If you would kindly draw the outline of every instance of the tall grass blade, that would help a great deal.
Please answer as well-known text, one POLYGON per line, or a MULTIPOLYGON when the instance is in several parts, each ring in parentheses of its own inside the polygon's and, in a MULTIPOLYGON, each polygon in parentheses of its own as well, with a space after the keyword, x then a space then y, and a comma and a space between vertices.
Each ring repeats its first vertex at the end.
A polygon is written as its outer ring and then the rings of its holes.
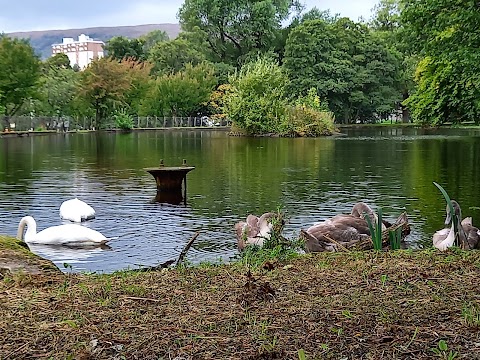
POLYGON ((370 232, 373 245, 374 249, 377 250, 382 250, 382 213, 381 209, 379 209, 379 211, 378 220, 376 224, 373 224, 368 214, 364 214, 364 217, 367 222, 370 232))
POLYGON ((390 246, 392 250, 396 250, 400 249, 401 245, 401 240, 402 228, 400 227, 395 230, 393 230, 389 231, 389 236, 390 246))
POLYGON ((378 210, 377 226, 377 230, 376 237, 377 245, 376 250, 382 250, 382 210, 380 207, 378 210))

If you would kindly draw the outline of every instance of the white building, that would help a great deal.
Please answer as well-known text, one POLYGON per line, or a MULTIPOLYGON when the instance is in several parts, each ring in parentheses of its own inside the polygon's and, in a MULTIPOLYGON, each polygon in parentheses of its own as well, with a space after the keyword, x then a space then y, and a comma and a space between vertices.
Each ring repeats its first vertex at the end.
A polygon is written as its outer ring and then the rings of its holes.
POLYGON ((60 53, 65 53, 69 59, 72 67, 76 64, 82 69, 86 68, 91 61, 96 58, 102 58, 104 54, 103 46, 105 45, 103 41, 94 40, 82 33, 75 42, 73 38, 63 38, 63 42, 58 44, 52 44, 52 55, 60 53))

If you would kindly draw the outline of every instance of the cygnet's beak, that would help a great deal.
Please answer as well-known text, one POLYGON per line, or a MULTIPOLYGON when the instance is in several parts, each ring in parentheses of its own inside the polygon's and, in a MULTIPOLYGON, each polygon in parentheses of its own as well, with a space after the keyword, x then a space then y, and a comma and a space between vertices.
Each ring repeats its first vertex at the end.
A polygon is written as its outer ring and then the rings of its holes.
POLYGON ((447 212, 444 224, 446 225, 451 224, 449 223, 453 220, 452 219, 450 211, 447 211, 447 212))

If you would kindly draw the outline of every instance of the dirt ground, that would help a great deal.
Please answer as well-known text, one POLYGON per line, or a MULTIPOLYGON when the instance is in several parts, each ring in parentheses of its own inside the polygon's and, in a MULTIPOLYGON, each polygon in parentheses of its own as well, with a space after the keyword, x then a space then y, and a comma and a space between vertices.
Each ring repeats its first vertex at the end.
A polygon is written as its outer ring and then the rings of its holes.
POLYGON ((53 274, 35 275, 0 275, 0 359, 315 359, 480 359, 480 251, 463 252, 457 249, 443 253, 433 250, 416 251, 321 253, 302 256, 287 263, 271 262, 251 272, 242 265, 203 266, 142 273, 118 273, 110 275, 53 274))

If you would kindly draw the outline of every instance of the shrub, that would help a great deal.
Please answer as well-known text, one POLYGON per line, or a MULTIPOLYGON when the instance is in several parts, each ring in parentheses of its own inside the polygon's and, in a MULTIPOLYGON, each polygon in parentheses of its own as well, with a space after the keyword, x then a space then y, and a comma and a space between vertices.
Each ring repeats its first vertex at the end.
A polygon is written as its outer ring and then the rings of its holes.
POLYGON ((133 129, 133 119, 131 115, 122 110, 122 111, 117 112, 114 116, 116 127, 123 130, 129 130, 133 129))

